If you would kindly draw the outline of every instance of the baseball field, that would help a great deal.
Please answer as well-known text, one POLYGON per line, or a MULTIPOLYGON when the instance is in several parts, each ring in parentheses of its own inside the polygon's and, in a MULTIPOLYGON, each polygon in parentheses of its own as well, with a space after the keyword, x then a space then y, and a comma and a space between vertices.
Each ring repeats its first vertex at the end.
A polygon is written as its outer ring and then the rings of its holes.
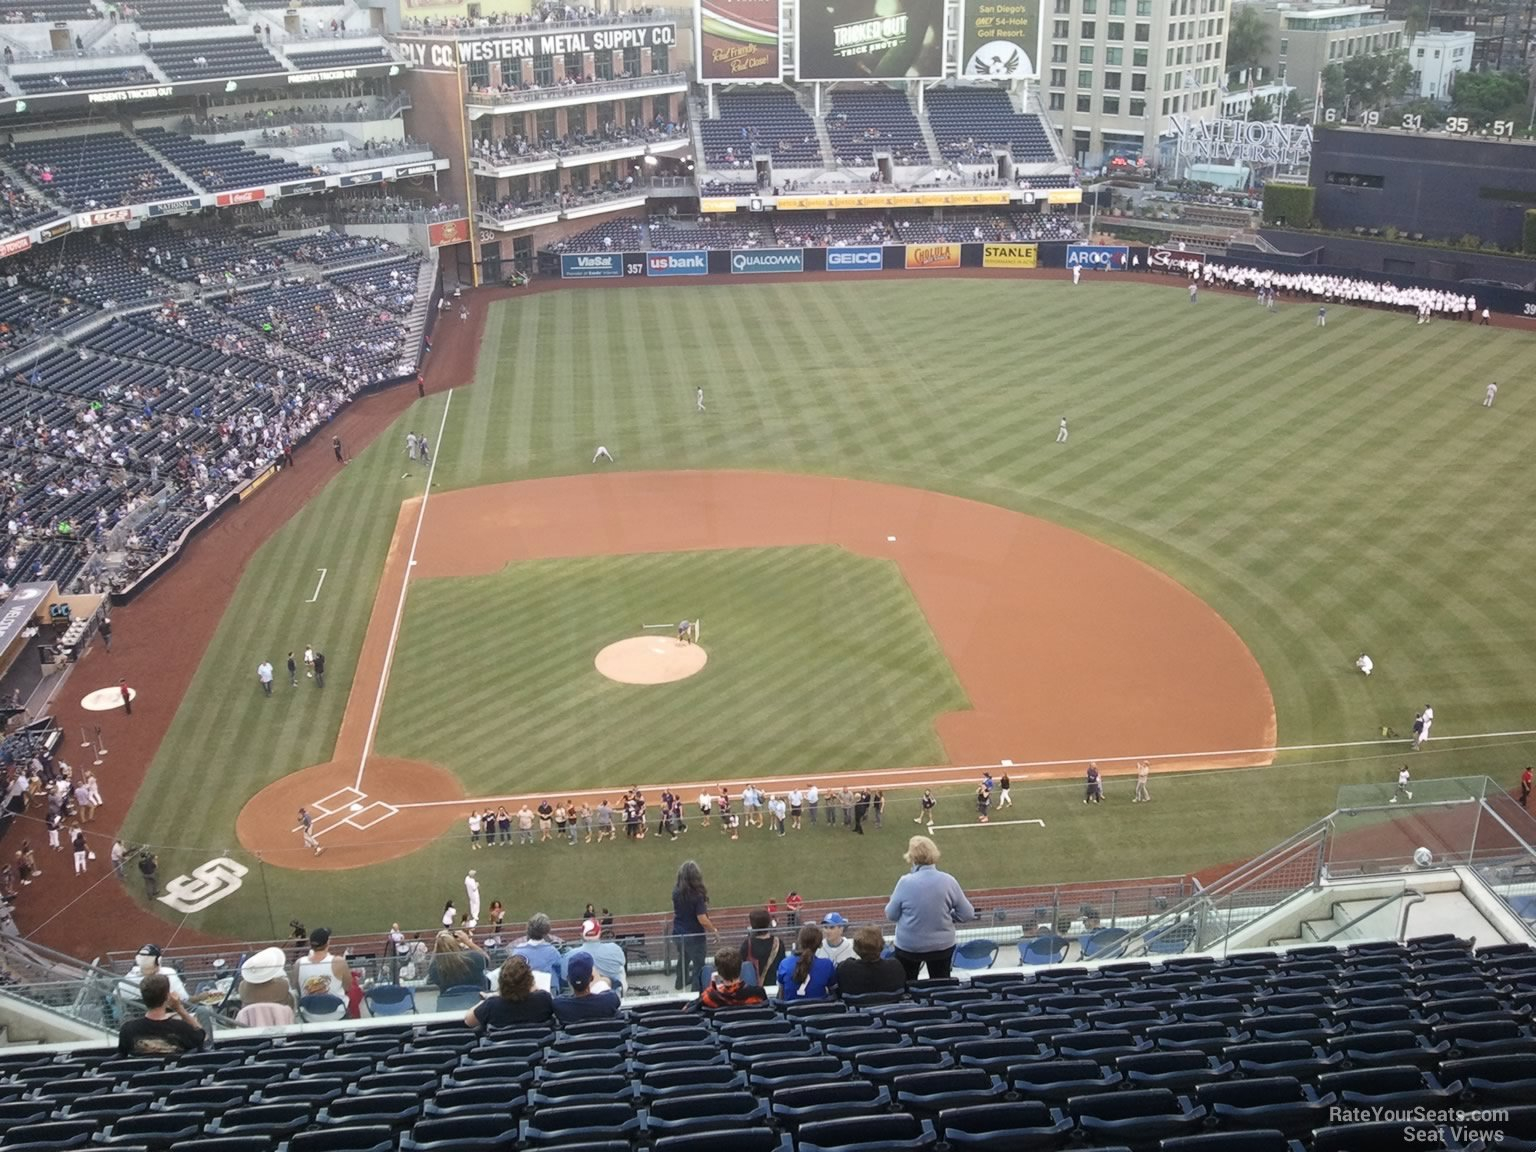
POLYGON ((1520 385, 1533 348, 1528 334, 1341 307, 1317 330, 1304 303, 1268 313, 1241 295, 1206 294, 1192 307, 1179 290, 1088 280, 958 280, 559 290, 490 304, 473 384, 419 401, 269 540, 248 565, 128 814, 127 836, 158 851, 163 879, 223 857, 247 870, 239 890, 188 915, 127 889, 160 916, 208 934, 249 937, 298 919, 354 933, 434 923, 470 865, 515 921, 536 910, 571 917, 589 900, 623 914, 663 908, 680 858, 699 859, 718 905, 886 892, 924 785, 940 792, 938 837, 950 868, 972 887, 1183 873, 1252 855, 1330 810, 1341 785, 1395 779, 1405 745, 1381 739, 1432 702, 1435 738, 1410 760, 1417 777, 1488 774, 1509 782, 1531 753, 1535 545, 1523 531, 1533 403, 1520 385), (468 809, 543 799, 616 797, 627 787, 759 781, 781 790, 792 779, 879 784, 888 798, 883 830, 729 838, 694 826, 683 840, 468 851, 468 809), (606 645, 643 636, 672 640, 678 619, 700 619, 704 665, 673 684, 618 684, 593 666, 606 645), (1041 823, 972 826, 979 766, 1012 763, 1016 814, 1041 823), (326 681, 289 684, 282 662, 311 643, 327 655, 326 681), (1151 756, 1154 804, 1132 806, 1125 770, 1151 756), (1085 760, 1109 771, 1107 806, 1081 804, 1085 760), (315 816, 323 855, 305 849, 296 825, 300 804, 315 816), (407 431, 432 440, 432 464, 406 457, 407 431), (264 658, 280 669, 270 699, 255 678, 264 658), (1488 380, 1501 385, 1497 408, 1480 405, 1488 380), (1369 679, 1352 666, 1361 650, 1376 662, 1369 679))

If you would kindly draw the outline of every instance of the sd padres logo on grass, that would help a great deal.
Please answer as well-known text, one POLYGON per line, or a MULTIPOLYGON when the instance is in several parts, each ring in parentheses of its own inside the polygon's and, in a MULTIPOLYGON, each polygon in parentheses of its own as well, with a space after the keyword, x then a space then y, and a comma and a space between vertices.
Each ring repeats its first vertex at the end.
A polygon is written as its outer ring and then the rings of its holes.
POLYGON ((196 866, 189 875, 178 876, 165 884, 165 893, 159 897, 159 901, 180 912, 189 914, 201 911, 232 894, 242 886, 242 878, 249 872, 245 866, 227 857, 219 857, 196 866))

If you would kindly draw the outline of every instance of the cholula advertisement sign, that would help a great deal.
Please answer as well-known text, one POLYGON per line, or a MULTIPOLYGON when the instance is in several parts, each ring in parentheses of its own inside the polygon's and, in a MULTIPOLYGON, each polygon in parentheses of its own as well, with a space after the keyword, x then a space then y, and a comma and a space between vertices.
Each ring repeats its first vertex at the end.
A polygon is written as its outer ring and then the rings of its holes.
POLYGON ((706 81, 778 81, 782 79, 781 22, 780 0, 701 0, 694 10, 699 79, 706 81))
POLYGON ((1036 77, 1041 24, 1039 0, 1023 0, 1019 2, 995 2, 991 0, 967 0, 962 16, 961 75, 1006 80, 1032 79, 1036 77))

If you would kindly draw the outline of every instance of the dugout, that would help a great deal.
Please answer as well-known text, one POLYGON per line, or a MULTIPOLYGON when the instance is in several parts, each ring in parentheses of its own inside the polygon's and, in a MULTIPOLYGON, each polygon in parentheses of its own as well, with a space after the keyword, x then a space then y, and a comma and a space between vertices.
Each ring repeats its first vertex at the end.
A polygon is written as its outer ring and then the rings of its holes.
POLYGON ((48 694, 47 680, 77 659, 95 626, 106 598, 98 593, 62 594, 52 580, 17 584, 0 608, 0 714, 8 728, 48 694))

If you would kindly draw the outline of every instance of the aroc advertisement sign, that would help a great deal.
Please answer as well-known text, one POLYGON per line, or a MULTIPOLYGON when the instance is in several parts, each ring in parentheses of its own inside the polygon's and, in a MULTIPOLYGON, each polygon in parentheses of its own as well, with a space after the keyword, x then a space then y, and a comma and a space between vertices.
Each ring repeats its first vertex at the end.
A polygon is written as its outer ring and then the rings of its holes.
POLYGON ((961 76, 1009 80, 1029 79, 1038 76, 1036 67, 1040 36, 1040 0, 1018 0, 1014 2, 998 2, 994 0, 967 0, 961 16, 961 76))
POLYGON ((944 75, 943 42, 943 0, 798 0, 796 69, 800 80, 939 79, 944 75))
POLYGON ((1129 246, 1111 245, 1089 245, 1075 244, 1069 247, 1066 260, 1067 268, 1078 267, 1106 270, 1119 270, 1129 259, 1129 246))
POLYGON ((779 81, 782 77, 781 15, 780 0, 699 0, 695 13, 695 37, 699 79, 706 81, 779 81))

